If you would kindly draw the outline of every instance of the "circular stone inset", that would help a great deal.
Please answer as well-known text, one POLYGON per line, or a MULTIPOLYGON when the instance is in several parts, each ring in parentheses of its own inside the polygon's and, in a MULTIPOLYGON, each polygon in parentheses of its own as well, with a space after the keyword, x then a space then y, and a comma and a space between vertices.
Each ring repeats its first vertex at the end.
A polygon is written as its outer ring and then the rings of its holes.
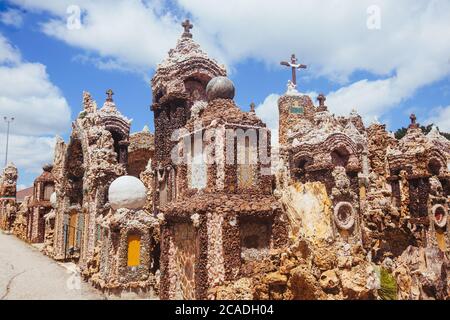
POLYGON ((436 226, 443 228, 446 226, 447 222, 447 214, 446 210, 444 206, 439 204, 437 204, 432 207, 432 213, 436 226))
POLYGON ((147 191, 145 186, 142 181, 137 178, 133 176, 121 176, 113 181, 109 187, 108 193, 108 197, 111 207, 115 210, 122 208, 133 209, 138 209, 142 208, 145 204, 147 196, 147 191))
POLYGON ((208 101, 212 101, 212 100, 221 98, 224 99, 233 99, 235 95, 235 88, 233 83, 228 77, 219 76, 210 80, 206 88, 206 92, 208 101))
POLYGON ((348 202, 340 202, 335 206, 334 211, 334 219, 336 224, 340 229, 344 230, 348 230, 352 228, 355 222, 353 206, 348 202))
POLYGON ((53 192, 51 195, 49 201, 50 199, 50 203, 53 208, 56 208, 57 204, 57 197, 56 192, 53 192))

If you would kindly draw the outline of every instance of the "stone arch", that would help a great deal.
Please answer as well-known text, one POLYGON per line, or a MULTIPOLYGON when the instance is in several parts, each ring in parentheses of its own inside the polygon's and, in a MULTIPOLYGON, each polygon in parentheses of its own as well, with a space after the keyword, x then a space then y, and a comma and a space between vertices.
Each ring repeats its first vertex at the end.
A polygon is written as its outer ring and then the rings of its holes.
POLYGON ((441 163, 435 158, 433 158, 428 161, 428 170, 431 175, 439 175, 439 173, 441 169, 441 163))
POLYGON ((196 73, 185 78, 183 82, 186 93, 190 95, 189 96, 191 101, 204 100, 206 101, 206 88, 207 84, 211 79, 211 77, 205 74, 196 73))
POLYGON ((331 156, 332 162, 334 166, 339 166, 346 167, 349 161, 350 155, 350 151, 344 146, 346 145, 340 145, 336 147, 331 151, 331 156))
POLYGON ((330 136, 324 143, 324 149, 328 150, 330 155, 332 164, 335 166, 341 166, 346 167, 349 165, 352 167, 358 167, 359 165, 357 145, 355 143, 351 138, 344 134, 337 133, 330 136))
POLYGON ((297 154, 294 159, 293 162, 293 171, 292 169, 293 176, 297 179, 301 179, 299 178, 303 177, 306 172, 308 167, 314 163, 314 159, 312 155, 312 154, 307 153, 303 153, 301 154, 297 154))
POLYGON ((123 119, 116 116, 109 116, 101 118, 106 130, 110 132, 113 140, 114 151, 116 152, 117 156, 117 162, 126 165, 128 161, 127 155, 128 157, 129 135, 130 127, 128 123, 123 119))
POLYGON ((85 172, 85 159, 86 159, 83 146, 82 141, 77 135, 72 135, 67 150, 67 154, 65 164, 65 170, 67 174, 68 184, 68 188, 71 192, 68 192, 69 200, 69 204, 82 204, 83 200, 83 179, 85 172))

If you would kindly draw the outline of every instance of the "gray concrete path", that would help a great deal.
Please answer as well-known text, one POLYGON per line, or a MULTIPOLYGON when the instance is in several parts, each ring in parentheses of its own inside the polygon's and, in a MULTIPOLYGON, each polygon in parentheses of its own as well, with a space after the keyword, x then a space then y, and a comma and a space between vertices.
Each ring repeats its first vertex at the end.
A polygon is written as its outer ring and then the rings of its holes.
POLYGON ((61 264, 44 255, 35 248, 29 245, 12 235, 6 234, 0 230, 0 299, 31 299, 36 300, 41 299, 62 300, 85 299, 104 299, 103 295, 87 283, 81 280, 77 272, 74 264, 61 264))

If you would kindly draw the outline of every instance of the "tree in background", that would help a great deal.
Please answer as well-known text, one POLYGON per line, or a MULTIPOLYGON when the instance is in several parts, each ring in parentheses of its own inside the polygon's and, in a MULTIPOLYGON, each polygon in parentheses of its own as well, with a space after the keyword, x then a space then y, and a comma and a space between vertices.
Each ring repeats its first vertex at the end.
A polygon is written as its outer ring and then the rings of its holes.
MULTIPOLYGON (((407 129, 408 128, 402 127, 395 132, 395 135, 396 139, 400 139, 406 135, 407 129)), ((428 134, 431 131, 433 124, 429 124, 431 125, 424 126, 420 126, 421 129, 424 134, 428 134)), ((450 140, 450 133, 440 132, 441 134, 449 140, 450 140)))

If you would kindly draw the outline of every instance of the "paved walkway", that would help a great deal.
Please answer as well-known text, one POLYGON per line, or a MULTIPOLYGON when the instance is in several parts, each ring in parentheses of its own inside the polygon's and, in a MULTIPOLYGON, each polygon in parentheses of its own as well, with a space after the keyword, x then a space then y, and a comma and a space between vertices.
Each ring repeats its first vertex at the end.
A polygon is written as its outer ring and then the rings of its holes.
POLYGON ((8 235, 0 231, 0 299, 31 299, 35 300, 42 299, 60 300, 85 299, 104 299, 103 295, 88 284, 80 279, 73 264, 61 264, 44 255, 35 248, 29 245, 12 235, 8 235))

